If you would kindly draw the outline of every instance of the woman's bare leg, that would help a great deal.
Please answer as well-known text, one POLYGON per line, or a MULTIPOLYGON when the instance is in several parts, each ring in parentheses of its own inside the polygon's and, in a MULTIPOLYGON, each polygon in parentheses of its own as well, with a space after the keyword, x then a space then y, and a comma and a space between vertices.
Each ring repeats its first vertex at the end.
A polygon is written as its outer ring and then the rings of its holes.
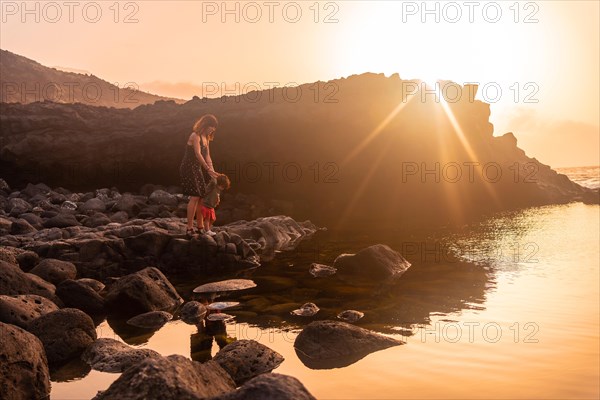
POLYGON ((197 207, 199 203, 199 197, 197 197, 191 196, 187 208, 187 228, 189 229, 193 229, 193 227, 194 215, 197 209, 197 207))

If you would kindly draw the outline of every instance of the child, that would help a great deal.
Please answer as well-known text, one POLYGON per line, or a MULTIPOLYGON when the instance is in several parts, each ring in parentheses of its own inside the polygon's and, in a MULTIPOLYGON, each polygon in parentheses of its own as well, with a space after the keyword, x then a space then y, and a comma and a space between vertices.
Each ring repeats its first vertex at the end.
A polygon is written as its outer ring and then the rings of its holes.
POLYGON ((216 182, 213 178, 207 187, 207 195, 202 199, 201 210, 202 216, 203 218, 204 232, 212 236, 216 234, 215 232, 211 230, 213 224, 216 219, 216 216, 214 208, 220 203, 220 194, 221 192, 230 188, 230 180, 226 175, 222 174, 217 177, 216 182))

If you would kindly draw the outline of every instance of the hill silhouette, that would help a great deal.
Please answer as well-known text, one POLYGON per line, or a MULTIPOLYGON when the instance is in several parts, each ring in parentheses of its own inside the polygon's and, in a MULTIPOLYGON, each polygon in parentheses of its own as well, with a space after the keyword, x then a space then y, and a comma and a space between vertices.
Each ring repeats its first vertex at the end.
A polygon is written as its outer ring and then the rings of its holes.
POLYGON ((130 110, 48 102, 0 105, 4 142, 0 151, 0 162, 4 177, 11 186, 40 181, 48 184, 80 189, 116 186, 121 190, 136 190, 144 183, 179 185, 178 170, 187 137, 195 120, 205 113, 213 113, 220 119, 220 126, 211 150, 216 170, 230 175, 233 191, 286 200, 294 204, 292 216, 330 225, 355 226, 366 222, 392 226, 413 220, 460 221, 473 215, 534 205, 581 201, 598 203, 598 193, 582 187, 526 154, 517 147, 517 139, 511 132, 495 137, 488 104, 473 99, 477 88, 469 86, 462 87, 450 82, 439 82, 463 93, 458 98, 447 89, 438 99, 421 81, 401 79, 398 74, 387 77, 382 74, 368 73, 325 82, 310 83, 293 88, 278 88, 216 99, 195 99, 180 105, 170 101, 162 101, 130 110))
POLYGON ((6 50, 0 50, 0 101, 10 103, 21 103, 25 104, 45 100, 61 103, 81 103, 98 106, 103 106, 119 108, 134 108, 140 105, 153 103, 160 100, 172 100, 183 104, 184 100, 168 98, 140 91, 135 83, 124 83, 116 85, 101 79, 91 74, 85 74, 65 71, 60 69, 47 67, 35 61, 6 50))

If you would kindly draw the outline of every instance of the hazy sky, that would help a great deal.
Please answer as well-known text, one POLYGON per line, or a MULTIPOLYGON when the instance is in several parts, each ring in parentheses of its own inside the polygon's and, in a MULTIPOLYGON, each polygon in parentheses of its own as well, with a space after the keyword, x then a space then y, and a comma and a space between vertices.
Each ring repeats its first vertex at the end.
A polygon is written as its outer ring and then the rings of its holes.
POLYGON ((459 83, 480 81, 482 99, 492 101, 492 118, 498 136, 512 130, 527 154, 555 167, 599 164, 600 10, 598 1, 459 1, 455 2, 419 1, 259 1, 255 2, 149 1, 75 1, 72 7, 62 2, 26 2, 28 14, 20 1, 1 0, 2 20, 0 31, 0 47, 35 60, 45 65, 84 70, 121 86, 134 81, 143 90, 163 95, 188 99, 195 94, 202 96, 203 84, 245 85, 254 82, 265 88, 273 81, 281 85, 339 78, 365 72, 399 73, 402 78, 449 79, 459 83))

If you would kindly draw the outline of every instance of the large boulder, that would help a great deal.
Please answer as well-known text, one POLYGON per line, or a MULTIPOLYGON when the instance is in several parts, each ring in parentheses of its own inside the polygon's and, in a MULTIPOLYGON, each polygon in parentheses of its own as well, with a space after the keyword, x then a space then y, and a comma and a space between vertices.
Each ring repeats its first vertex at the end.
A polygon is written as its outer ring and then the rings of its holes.
POLYGON ((212 398, 209 400, 304 400, 315 400, 315 398, 297 378, 281 374, 272 373, 270 374, 262 374, 248 381, 236 391, 212 398))
POLYGON ((383 244, 377 244, 361 250, 355 254, 341 254, 335 260, 333 266, 338 269, 338 275, 341 277, 358 277, 372 279, 383 279, 391 277, 395 278, 401 276, 411 265, 402 255, 388 246, 383 244))
POLYGON ((298 335, 294 343, 297 355, 306 366, 313 369, 324 369, 344 367, 351 364, 376 351, 403 344, 403 342, 344 322, 325 320, 309 323, 298 335))
POLYGON ((176 290, 163 274, 161 271, 154 267, 149 267, 135 273, 122 277, 109 288, 105 298, 105 303, 107 307, 125 314, 134 315, 140 314, 151 311, 171 311, 183 303, 183 299, 179 295, 176 290))
POLYGON ((59 284, 56 289, 56 294, 63 302, 66 307, 76 308, 81 310, 90 315, 98 315, 104 313, 104 299, 92 287, 81 282, 70 279, 67 279, 59 284))
POLYGON ((48 299, 44 297, 36 295, 20 295, 12 296, 0 295, 0 321, 18 326, 26 329, 29 322, 45 314, 58 310, 58 306, 48 299))
POLYGON ((22 251, 21 249, 15 247, 7 246, 0 246, 0 261, 5 261, 11 264, 17 265, 18 264, 17 257, 22 251))
POLYGON ((161 229, 157 229, 144 232, 136 236, 130 237, 126 237, 124 240, 125 246, 137 254, 142 255, 150 255, 158 258, 164 251, 171 238, 170 234, 168 232, 161 229))
POLYGON ((242 239, 250 239, 256 241, 260 239, 264 240, 264 247, 270 251, 279 250, 290 250, 296 247, 300 241, 316 232, 319 229, 309 221, 299 222, 288 216, 280 215, 276 216, 263 217, 250 221, 243 220, 234 222, 224 226, 228 234, 234 238, 238 236, 242 239))
POLYGON ((50 381, 48 365, 44 348, 39 339, 32 334, 16 326, 0 322, 0 368, 0 399, 15 400, 46 399, 50 392, 50 381))
POLYGON ((77 274, 77 270, 74 264, 69 262, 55 259, 44 259, 30 271, 30 273, 36 275, 49 282, 55 285, 57 285, 68 279, 75 279, 77 274))
POLYGON ((129 217, 137 215, 141 209, 143 205, 141 201, 134 196, 130 194, 124 194, 117 200, 113 207, 113 211, 123 211, 127 213, 129 217))
POLYGON ((16 259, 21 269, 26 272, 30 271, 33 267, 39 263, 39 258, 38 254, 32 251, 22 251, 21 253, 16 255, 16 259))
POLYGON ((12 198, 8 200, 8 208, 7 210, 11 216, 18 216, 24 213, 28 212, 32 210, 32 206, 28 202, 23 199, 19 198, 12 198))
POLYGON ((90 345, 96 340, 97 336, 94 324, 91 318, 81 310, 70 308, 65 308, 41 316, 30 323, 27 330, 36 335, 43 343, 50 366, 58 366, 73 358, 78 356, 90 345))
POLYGON ((105 225, 107 225, 112 222, 110 218, 106 215, 100 212, 95 212, 94 214, 87 218, 83 221, 83 225, 87 227, 94 228, 105 225))
POLYGON ((99 400, 117 399, 122 400, 194 400, 223 394, 235 390, 235 385, 230 376, 216 363, 211 361, 201 364, 179 355, 172 355, 167 357, 149 358, 124 371, 122 375, 106 390, 98 394, 94 399, 99 400))
POLYGON ((98 198, 91 198, 79 207, 79 210, 84 213, 93 212, 104 212, 106 209, 105 203, 100 199, 98 198))
POLYGON ((12 223, 11 228, 11 234, 16 235, 22 235, 37 231, 37 229, 32 226, 27 220, 20 218, 19 218, 12 223))
POLYGON ((36 294, 48 298, 60 306, 61 302, 55 294, 55 286, 45 281, 36 275, 23 272, 19 267, 6 261, 0 260, 0 294, 5 295, 36 294))
POLYGON ((269 372, 278 367, 284 360, 283 356, 268 347, 253 340, 238 340, 229 344, 222 349, 215 355, 214 359, 224 370, 228 372, 238 386, 255 377, 261 374, 269 372))
POLYGON ((82 354, 82 360, 89 364, 95 370, 103 372, 118 373, 125 371, 128 368, 135 365, 148 358, 162 357, 156 351, 149 349, 144 349, 134 348, 114 339, 106 338, 99 338, 82 354))
POLYGON ((66 212, 62 212, 48 219, 44 223, 44 228, 52 228, 54 227, 59 228, 64 228, 73 226, 77 226, 81 225, 74 215, 70 213, 66 212))
POLYGON ((167 192, 163 190, 156 190, 150 194, 149 198, 150 202, 155 204, 159 204, 173 207, 178 205, 178 200, 176 196, 167 192))

